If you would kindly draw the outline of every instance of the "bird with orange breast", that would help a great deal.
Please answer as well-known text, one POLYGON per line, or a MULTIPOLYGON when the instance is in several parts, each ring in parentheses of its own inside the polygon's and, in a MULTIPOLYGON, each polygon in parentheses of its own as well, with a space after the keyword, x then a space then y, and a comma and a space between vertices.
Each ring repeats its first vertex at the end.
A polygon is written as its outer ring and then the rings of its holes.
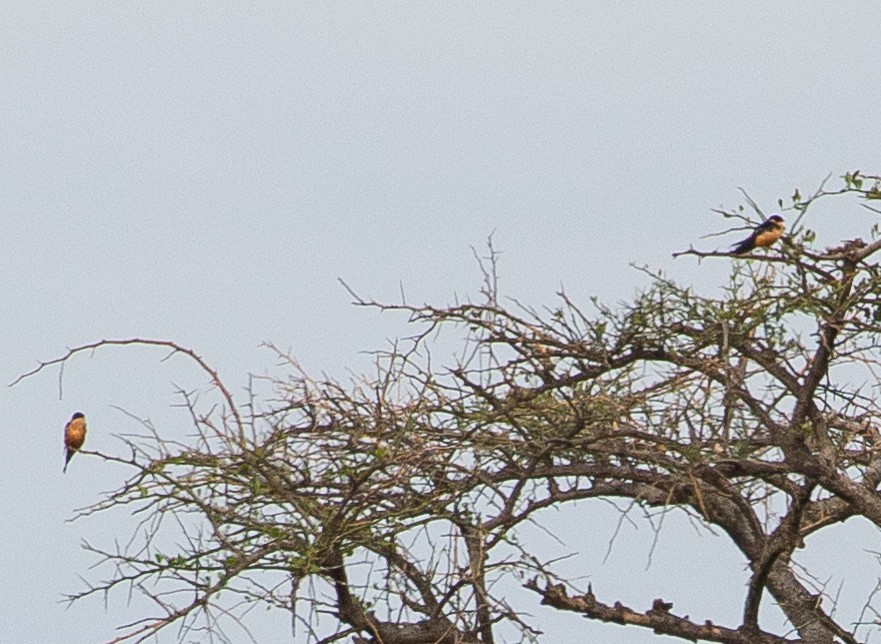
POLYGON ((774 244, 783 234, 785 226, 783 218, 779 215, 773 215, 756 227, 748 238, 736 244, 731 253, 735 255, 742 255, 750 252, 759 247, 768 247, 774 244))
POLYGON ((86 434, 86 423, 83 412, 75 412, 65 426, 64 433, 64 442, 66 450, 66 458, 63 472, 65 472, 72 457, 82 446, 84 442, 86 434))

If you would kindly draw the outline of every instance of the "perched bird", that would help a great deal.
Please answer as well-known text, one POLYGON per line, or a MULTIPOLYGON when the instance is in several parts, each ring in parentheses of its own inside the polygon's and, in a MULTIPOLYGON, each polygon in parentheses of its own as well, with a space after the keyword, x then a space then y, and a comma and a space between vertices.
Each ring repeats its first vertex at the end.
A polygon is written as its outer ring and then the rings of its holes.
POLYGON ((785 227, 783 218, 778 215, 773 215, 764 222, 755 228, 750 236, 746 239, 738 243, 731 252, 735 255, 740 255, 748 253, 758 247, 768 247, 775 243, 782 235, 785 227))
POLYGON ((83 412, 76 412, 66 424, 64 432, 64 442, 66 450, 66 458, 63 472, 65 472, 69 463, 75 452, 81 448, 84 442, 86 434, 86 423, 83 412))

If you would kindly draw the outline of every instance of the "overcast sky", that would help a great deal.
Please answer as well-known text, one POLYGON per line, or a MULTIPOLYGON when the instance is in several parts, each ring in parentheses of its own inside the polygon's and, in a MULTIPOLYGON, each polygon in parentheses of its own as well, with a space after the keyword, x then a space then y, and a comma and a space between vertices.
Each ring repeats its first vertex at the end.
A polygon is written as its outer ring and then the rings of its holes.
MULTIPOLYGON (((738 238, 699 239, 726 226, 710 208, 740 204, 739 185, 771 212, 778 197, 813 190, 828 173, 881 172, 881 95, 877 3, 765 2, 517 3, 428 2, 134 3, 27 2, 0 4, 0 168, 2 383, 76 344, 132 336, 171 339, 196 349, 239 392, 251 373, 272 373, 274 361, 263 340, 290 349, 310 371, 343 375, 369 367, 364 352, 405 331, 401 319, 354 308, 338 277, 366 296, 442 304, 478 294, 481 279, 470 250, 494 233, 504 293, 532 305, 548 304, 561 286, 582 303, 593 294, 614 304, 647 283, 629 264, 646 264, 708 287, 723 281, 725 264, 670 258, 693 242, 709 249, 738 238)), ((61 594, 78 590, 94 559, 79 548, 83 538, 102 546, 129 537, 127 517, 67 523, 73 511, 119 485, 126 472, 87 455, 76 458, 62 477, 61 429, 74 410, 89 417, 88 449, 120 451, 115 435, 138 429, 115 405, 182 436, 187 418, 173 408, 175 386, 204 387, 204 377, 182 361, 161 362, 161 351, 109 350, 74 359, 64 372, 63 399, 59 400, 57 370, 0 390, 4 435, 0 473, 0 642, 92 642, 112 639, 115 625, 139 615, 124 608, 124 595, 65 608, 61 594)), ((626 526, 611 557, 603 561, 615 516, 598 504, 584 504, 584 574, 604 601, 621 599, 644 611, 658 595, 675 602, 674 611, 736 627, 743 594, 743 563, 721 537, 699 536, 702 551, 685 562, 676 559, 678 535, 695 533, 682 521, 659 543, 646 572, 652 533, 626 526), (706 581, 717 566, 719 583, 706 581)), ((806 556, 826 557, 829 584, 857 600, 871 590, 880 571, 871 557, 851 566, 822 545, 844 538, 854 554, 871 547, 878 533, 845 526, 810 542, 806 556)), ((650 643, 667 639, 533 608, 552 642, 596 641, 650 643)), ((822 244, 869 233, 870 212, 833 206, 810 220, 822 244)), ((288 621, 258 614, 255 631, 281 642, 288 621)))

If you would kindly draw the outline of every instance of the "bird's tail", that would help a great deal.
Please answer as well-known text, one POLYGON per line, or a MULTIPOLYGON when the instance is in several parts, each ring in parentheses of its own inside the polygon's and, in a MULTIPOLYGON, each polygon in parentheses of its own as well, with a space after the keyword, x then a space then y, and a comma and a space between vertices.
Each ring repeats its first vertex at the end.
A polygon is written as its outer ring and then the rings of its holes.
POLYGON ((63 469, 63 473, 66 473, 67 468, 69 463, 72 458, 74 453, 72 450, 68 450, 66 456, 65 463, 63 469))
POLYGON ((730 252, 735 255, 742 255, 747 253, 753 250, 754 246, 751 239, 749 239, 738 243, 734 246, 730 252))

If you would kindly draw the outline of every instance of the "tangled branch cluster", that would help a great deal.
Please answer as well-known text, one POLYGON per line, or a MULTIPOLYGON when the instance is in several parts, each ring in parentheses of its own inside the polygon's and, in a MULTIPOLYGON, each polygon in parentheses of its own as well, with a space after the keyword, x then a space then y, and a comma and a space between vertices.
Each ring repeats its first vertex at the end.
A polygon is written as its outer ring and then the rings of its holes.
MULTIPOLYGON (((244 624, 251 605, 268 605, 290 612, 293 627, 311 641, 397 644, 494 642, 503 623, 529 640, 541 630, 522 613, 529 600, 596 620, 623 624, 689 640, 750 644, 857 642, 857 624, 841 624, 790 559, 808 536, 858 515, 881 527, 879 405, 864 385, 876 386, 881 326, 881 270, 875 260, 881 241, 853 240, 823 251, 811 247, 812 232, 799 228, 763 261, 736 261, 725 295, 706 298, 658 274, 634 303, 614 310, 594 302, 589 314, 563 294, 556 310, 538 312, 499 305, 490 264, 484 303, 446 307, 387 305, 358 299, 358 304, 408 314, 417 334, 377 358, 377 376, 352 383, 311 379, 289 357, 267 400, 242 407, 199 356, 173 343, 152 342, 196 359, 222 393, 223 407, 201 415, 195 400, 186 400, 199 435, 191 444, 170 443, 159 434, 128 441, 130 456, 110 457, 134 468, 124 485, 81 513, 90 517, 125 506, 145 518, 133 540, 116 550, 93 548, 111 566, 111 574, 73 598, 136 588, 155 600, 160 613, 123 629, 117 641, 140 641, 171 625, 218 632, 225 618, 244 624), (600 601, 592 588, 577 591, 573 579, 518 538, 526 521, 541 523, 543 510, 595 498, 626 499, 643 508, 678 508, 726 536, 748 563, 751 579, 743 595, 742 622, 724 626, 679 615, 661 598, 648 610, 600 601), (459 361, 446 370, 432 365, 432 339, 447 329, 464 338, 459 361), (759 626, 759 606, 769 594, 791 623, 782 633, 759 626), (506 594, 513 584, 525 592, 515 603, 506 594)), ((815 200, 843 193, 871 200, 878 178, 850 174, 843 189, 796 202, 803 214, 815 200)))

